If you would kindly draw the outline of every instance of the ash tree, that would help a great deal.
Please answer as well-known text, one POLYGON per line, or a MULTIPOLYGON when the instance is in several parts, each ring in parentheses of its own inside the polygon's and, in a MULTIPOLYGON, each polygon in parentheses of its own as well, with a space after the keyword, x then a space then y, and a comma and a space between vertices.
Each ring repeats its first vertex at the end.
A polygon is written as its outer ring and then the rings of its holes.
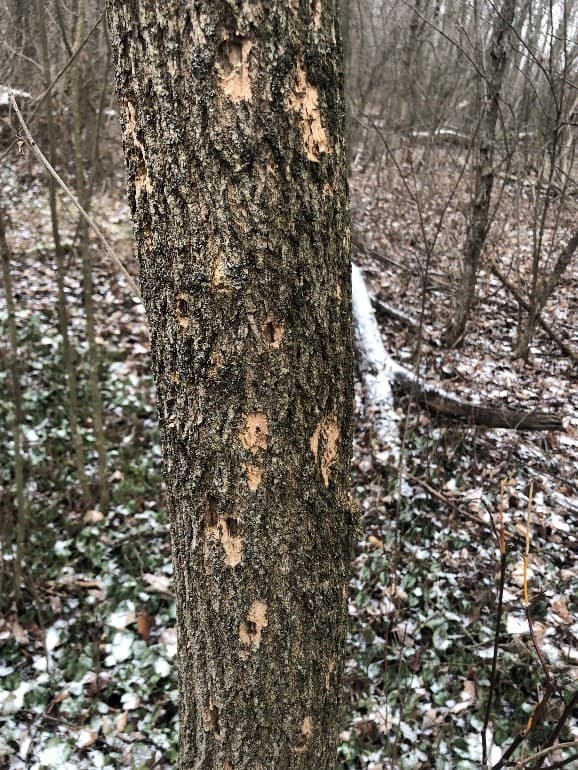
POLYGON ((348 493, 352 422, 352 353, 349 245, 339 7, 338 0, 197 1, 108 0, 108 13, 115 61, 130 201, 137 245, 142 293, 148 316, 171 526, 179 653, 180 721, 180 768, 268 770, 334 768, 339 727, 347 585, 352 526, 348 493))

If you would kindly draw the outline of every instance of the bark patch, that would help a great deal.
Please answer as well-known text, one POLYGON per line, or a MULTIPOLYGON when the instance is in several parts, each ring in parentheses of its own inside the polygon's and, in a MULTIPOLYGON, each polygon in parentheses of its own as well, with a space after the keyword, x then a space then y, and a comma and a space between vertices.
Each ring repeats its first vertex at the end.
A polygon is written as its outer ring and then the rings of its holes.
POLYGON ((322 4, 321 0, 314 0, 314 24, 317 29, 321 26, 322 10, 322 4))
POLYGON ((302 62, 298 61, 296 71, 295 85, 287 100, 287 108, 299 113, 304 146, 308 159, 315 162, 319 162, 320 153, 330 153, 331 149, 326 131, 322 124, 319 105, 318 90, 308 80, 306 71, 302 62))
POLYGON ((309 740, 313 732, 313 720, 311 716, 306 716, 303 721, 301 727, 301 731, 299 736, 295 747, 296 751, 300 752, 304 751, 309 740))
POLYGON ((240 623, 239 630, 239 638, 242 646, 241 657, 246 660, 251 653, 259 647, 261 642, 263 629, 267 627, 268 623, 267 614, 267 604, 259 600, 253 602, 245 620, 240 623))
POLYGON ((274 349, 278 349, 281 345, 281 341, 284 335, 284 327, 273 318, 269 316, 262 327, 262 335, 264 340, 274 349))
POLYGON ((221 740, 222 738, 220 730, 219 717, 219 708, 213 703, 212 699, 209 699, 209 703, 206 709, 204 709, 202 717, 204 729, 207 732, 212 732, 217 740, 221 740))
POLYGON ((177 296, 176 305, 176 313, 178 324, 183 328, 187 328, 189 324, 189 298, 187 294, 182 293, 177 296))
POLYGON ((207 536, 219 541, 223 549, 227 566, 234 567, 238 565, 242 560, 244 548, 244 538, 238 534, 238 523, 236 517, 216 516, 215 512, 210 505, 206 514, 207 532, 207 536))
POLYGON ((141 162, 139 171, 135 175, 134 183, 135 185, 135 194, 137 198, 145 191, 149 194, 152 192, 152 184, 147 169, 146 162, 145 149, 137 134, 138 130, 138 125, 136 117, 136 109, 132 103, 128 101, 125 116, 125 135, 129 138, 133 145, 140 155, 141 162))
POLYGON ((209 360, 209 365, 207 371, 208 377, 212 379, 216 378, 218 374, 220 369, 224 363, 224 358, 222 352, 219 350, 214 350, 211 354, 209 360))
POLYGON ((329 663, 328 669, 325 676, 325 685, 327 690, 331 690, 331 676, 335 669, 335 663, 332 659, 329 663))
POLYGON ((223 291, 228 292, 231 288, 227 272, 227 268, 225 260, 223 256, 219 254, 213 265, 211 273, 211 285, 214 291, 223 291))
POLYGON ((255 455, 261 450, 266 451, 268 447, 268 440, 269 434, 267 416, 261 412, 256 412, 244 416, 245 425, 241 428, 239 435, 241 443, 243 447, 255 455))
POLYGON ((310 447, 313 454, 320 467, 325 486, 329 485, 331 475, 332 467, 335 463, 337 458, 337 448, 340 435, 340 429, 335 415, 331 414, 324 418, 318 423, 314 432, 310 440, 310 447))
POLYGON ((239 37, 233 37, 220 44, 217 59, 217 70, 221 88, 228 97, 235 103, 251 100, 252 97, 248 58, 252 45, 250 40, 239 37))
POLYGON ((249 463, 245 465, 245 469, 247 476, 247 482, 249 489, 253 492, 257 490, 261 483, 263 474, 263 470, 261 466, 254 464, 249 464, 249 463))

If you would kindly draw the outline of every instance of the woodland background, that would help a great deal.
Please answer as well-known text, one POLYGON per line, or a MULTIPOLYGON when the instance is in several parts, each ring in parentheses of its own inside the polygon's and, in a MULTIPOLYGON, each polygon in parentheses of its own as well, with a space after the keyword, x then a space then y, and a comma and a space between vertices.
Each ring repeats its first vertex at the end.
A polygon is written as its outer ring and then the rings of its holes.
MULTIPOLYGON (((422 399, 417 388, 395 394, 402 452, 395 468, 385 463, 361 360, 356 385, 357 423, 352 490, 361 517, 351 579, 346 698, 339 768, 355 770, 502 767, 578 767, 578 571, 577 567, 578 461, 576 366, 578 352, 577 182, 575 152, 578 128, 577 5, 573 0, 444 3, 439 0, 347 0, 343 8, 350 157, 352 252, 370 287, 385 349, 420 382, 467 403, 462 420, 440 415, 439 398, 422 399), (476 408, 548 413, 559 430, 525 431, 478 426, 476 408), (456 318, 466 306, 466 325, 456 334, 456 318)), ((134 279, 136 275, 110 55, 101 3, 96 0, 0 0, 0 243, 2 255, 0 457, 0 768, 169 768, 176 759, 175 640, 169 541, 144 311, 128 280, 29 142, 8 95, 12 88, 23 119, 40 150, 87 212, 134 279)))

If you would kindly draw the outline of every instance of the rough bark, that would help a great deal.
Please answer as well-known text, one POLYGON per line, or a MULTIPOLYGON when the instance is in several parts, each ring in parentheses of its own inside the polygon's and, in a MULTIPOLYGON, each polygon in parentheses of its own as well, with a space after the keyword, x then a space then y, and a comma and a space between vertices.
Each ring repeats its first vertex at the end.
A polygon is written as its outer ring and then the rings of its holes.
POLYGON ((348 569, 352 530, 348 486, 352 422, 352 351, 346 165, 337 2, 212 2, 152 4, 146 0, 109 0, 109 11, 128 172, 128 185, 141 271, 142 292, 149 320, 171 524, 179 649, 180 713, 180 768, 231 770, 321 770, 335 767, 339 720, 348 569))

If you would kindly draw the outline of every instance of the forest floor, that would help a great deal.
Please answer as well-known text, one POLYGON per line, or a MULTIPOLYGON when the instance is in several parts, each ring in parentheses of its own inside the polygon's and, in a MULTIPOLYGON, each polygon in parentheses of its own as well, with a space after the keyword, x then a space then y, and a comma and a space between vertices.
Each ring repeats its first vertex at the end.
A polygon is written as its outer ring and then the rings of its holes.
MULTIPOLYGON (((420 344, 412 327, 390 319, 381 324, 386 350, 426 381, 473 402, 554 412, 564 418, 566 430, 560 434, 489 430, 437 419, 403 397, 397 403, 404 446, 402 466, 384 473, 377 462, 371 410, 357 382, 358 422, 354 446, 353 493, 362 515, 353 563, 346 676, 347 704, 339 756, 341 770, 473 770, 481 766, 483 729, 490 761, 495 766, 543 699, 548 700, 514 757, 538 768, 532 754, 552 743, 578 741, 578 565, 578 397, 575 366, 541 330, 535 336, 528 364, 510 358, 519 320, 517 305, 486 268, 490 257, 522 288, 528 282, 534 202, 527 191, 505 187, 496 210, 480 281, 480 298, 462 348, 448 351, 441 346, 442 332, 459 290, 457 275, 469 193, 465 186, 452 193, 455 175, 447 158, 430 155, 419 163, 437 164, 415 181, 416 158, 406 158, 401 168, 406 183, 391 169, 356 170, 352 179, 353 254, 375 294, 407 315, 423 318, 420 344), (524 556, 527 552, 528 609, 524 602, 524 556), (498 609, 499 578, 503 578, 503 609, 498 609), (496 532, 504 533, 505 553, 501 556, 496 532)), ((95 280, 112 502, 106 514, 80 499, 72 463, 63 393, 65 385, 57 323, 53 251, 45 185, 40 174, 6 166, 0 174, 3 198, 9 201, 9 232, 21 349, 26 421, 24 433, 30 517, 24 601, 20 613, 0 617, 0 769, 171 768, 176 759, 176 650, 168 530, 161 488, 160 456, 143 308, 94 240, 95 280)), ((67 296, 82 392, 82 426, 89 469, 94 470, 80 269, 74 243, 76 216, 62 205, 63 235, 68 245, 67 296)), ((578 266, 575 260, 547 307, 546 316, 568 344, 578 352, 578 266)), ((128 209, 117 189, 103 190, 93 211, 118 252, 135 269, 128 209)), ((556 217, 555 204, 547 220, 545 251, 555 258, 576 222, 576 200, 569 199, 556 217)), ((5 539, 13 500, 11 463, 2 464, 0 507, 5 539)), ((10 402, 0 402, 0 453, 11 458, 10 402)), ((549 751, 544 768, 569 757, 574 749, 549 751)), ((0 385, 8 391, 7 356, 0 363, 0 385)), ((2 554, 9 569, 10 553, 4 546, 2 554)))

